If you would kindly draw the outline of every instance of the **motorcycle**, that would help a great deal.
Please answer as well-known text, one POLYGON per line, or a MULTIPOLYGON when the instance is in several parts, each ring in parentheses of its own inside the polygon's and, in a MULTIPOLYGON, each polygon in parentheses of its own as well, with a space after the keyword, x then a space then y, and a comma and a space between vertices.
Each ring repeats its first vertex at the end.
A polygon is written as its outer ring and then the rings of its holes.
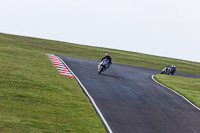
POLYGON ((169 74, 173 75, 172 72, 173 71, 171 67, 166 67, 159 73, 162 74, 171 75, 169 74))
POLYGON ((166 67, 159 73, 162 74, 167 74, 168 72, 166 67))
POLYGON ((98 74, 99 74, 104 71, 109 67, 109 60, 108 59, 104 59, 99 63, 98 68, 98 74))

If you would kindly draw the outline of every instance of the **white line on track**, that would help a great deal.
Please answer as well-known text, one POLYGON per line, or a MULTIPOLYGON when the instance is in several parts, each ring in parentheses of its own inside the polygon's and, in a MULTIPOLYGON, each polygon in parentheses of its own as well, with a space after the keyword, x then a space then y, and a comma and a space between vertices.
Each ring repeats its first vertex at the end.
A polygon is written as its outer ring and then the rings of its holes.
MULTIPOLYGON (((93 98, 92 98, 87 90, 83 85, 78 78, 71 70, 65 63, 62 59, 57 56, 55 57, 58 57, 60 60, 67 68, 75 78, 79 84, 83 89, 86 94, 95 108, 96 110, 103 122, 109 132, 109 133, 113 133, 110 127, 104 117, 100 110, 96 104, 93 98)), ((55 56, 54 53, 53 55, 55 56)))
POLYGON ((199 108, 190 101, 185 97, 177 92, 173 90, 170 88, 169 88, 155 80, 154 77, 154 76, 153 74, 151 78, 154 80, 152 81, 154 81, 160 85, 170 90, 175 93, 181 97, 189 103, 198 110, 200 111, 200 108, 199 108))

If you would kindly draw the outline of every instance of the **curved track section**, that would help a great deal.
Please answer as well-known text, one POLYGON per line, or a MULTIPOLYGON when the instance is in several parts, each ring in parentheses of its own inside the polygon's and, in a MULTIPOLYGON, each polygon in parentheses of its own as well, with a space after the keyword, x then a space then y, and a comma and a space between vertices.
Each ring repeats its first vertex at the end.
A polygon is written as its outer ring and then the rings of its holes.
MULTIPOLYGON (((158 84, 151 79, 151 76, 160 72, 160 70, 138 67, 126 65, 118 64, 114 64, 106 71, 101 74, 97 74, 97 66, 99 62, 97 61, 67 56, 57 55, 66 63, 73 72, 80 80, 92 97, 97 105, 114 133, 198 133, 200 130, 200 111, 195 108, 190 104, 182 98, 173 92, 158 84)), ((195 77, 199 79, 200 75, 195 75, 179 73, 174 74, 177 75, 189 77, 195 77)))

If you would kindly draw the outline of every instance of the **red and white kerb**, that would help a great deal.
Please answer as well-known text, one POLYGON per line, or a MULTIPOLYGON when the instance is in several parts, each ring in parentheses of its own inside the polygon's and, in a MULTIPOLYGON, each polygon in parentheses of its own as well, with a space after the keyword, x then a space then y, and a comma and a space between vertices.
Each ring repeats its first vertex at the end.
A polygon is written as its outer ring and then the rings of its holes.
POLYGON ((60 60, 57 56, 49 54, 46 55, 49 56, 50 59, 60 73, 63 75, 74 78, 74 77, 70 72, 60 60))

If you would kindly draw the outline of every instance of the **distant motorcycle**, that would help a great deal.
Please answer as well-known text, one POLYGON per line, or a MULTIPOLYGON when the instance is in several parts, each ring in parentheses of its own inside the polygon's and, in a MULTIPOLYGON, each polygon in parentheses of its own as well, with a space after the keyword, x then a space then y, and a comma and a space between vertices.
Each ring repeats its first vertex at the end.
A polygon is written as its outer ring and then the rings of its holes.
POLYGON ((167 66, 159 73, 162 74, 171 75, 169 74, 173 75, 175 71, 175 69, 169 66, 167 66))
POLYGON ((104 59, 99 63, 98 68, 98 74, 99 74, 104 71, 109 67, 109 60, 108 59, 104 59))

